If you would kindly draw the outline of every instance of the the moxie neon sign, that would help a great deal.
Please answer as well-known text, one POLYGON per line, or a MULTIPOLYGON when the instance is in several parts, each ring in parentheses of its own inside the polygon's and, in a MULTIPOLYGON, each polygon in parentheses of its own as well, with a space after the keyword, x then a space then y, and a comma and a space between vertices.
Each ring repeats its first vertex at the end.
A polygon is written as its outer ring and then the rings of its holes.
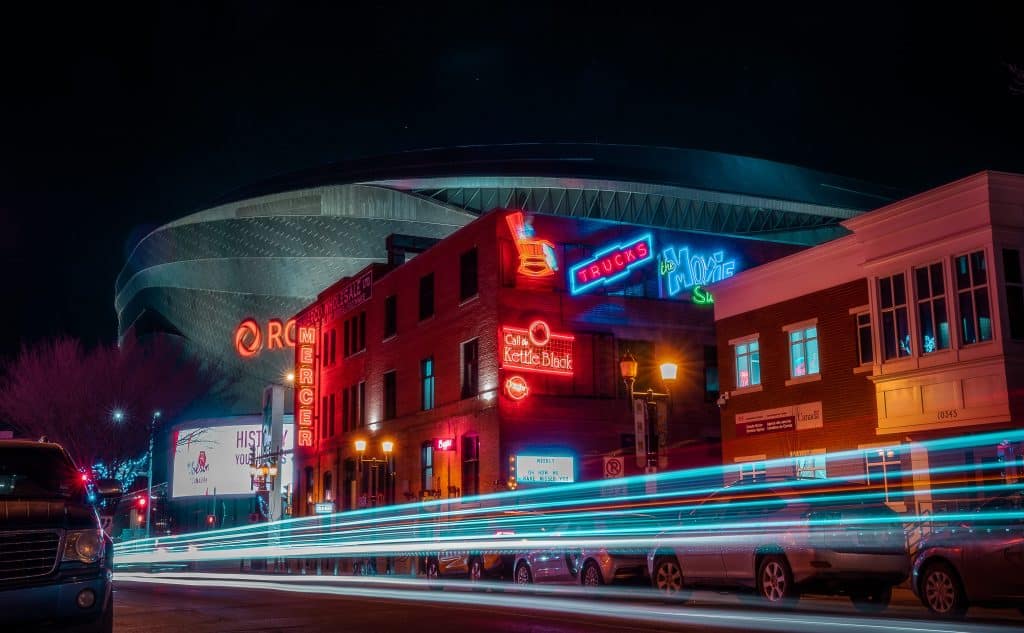
MULTIPOLYGON (((242 358, 250 358, 259 354, 264 345, 263 333, 257 321, 252 318, 247 318, 238 325, 234 334, 234 343, 236 351, 242 358)), ((293 318, 284 323, 278 319, 269 319, 267 326, 267 333, 266 346, 268 350, 281 349, 295 346, 295 332, 296 324, 293 318)))
MULTIPOLYGON (((697 254, 691 256, 689 247, 667 248, 662 251, 659 272, 665 281, 663 287, 667 296, 674 297, 684 290, 713 283, 734 275, 736 270, 736 259, 725 259, 724 251, 716 251, 707 257, 697 254)), ((702 294, 708 294, 705 290, 702 294)))
POLYGON ((569 274, 571 293, 575 295, 586 291, 598 286, 612 283, 626 276, 635 267, 651 260, 653 256, 652 239, 650 233, 628 243, 618 244, 602 250, 589 259, 578 263, 571 267, 569 274))
POLYGON ((298 337, 296 349, 296 369, 295 414, 297 430, 296 437, 297 446, 309 447, 313 446, 314 430, 314 414, 317 394, 316 373, 316 356, 317 328, 310 326, 298 326, 297 331, 298 337))
POLYGON ((501 330, 501 345, 502 367, 508 369, 571 376, 573 372, 573 335, 552 334, 546 322, 537 320, 533 322, 527 329, 505 326, 501 330))

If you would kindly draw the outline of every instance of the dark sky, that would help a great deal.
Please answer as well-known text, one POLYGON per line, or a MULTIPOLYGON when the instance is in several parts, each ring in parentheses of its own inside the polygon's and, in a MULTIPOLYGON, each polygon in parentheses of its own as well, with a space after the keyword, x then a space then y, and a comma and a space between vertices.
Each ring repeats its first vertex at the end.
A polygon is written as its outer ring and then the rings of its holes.
POLYGON ((48 4, 28 14, 5 7, 0 23, 0 240, 5 275, 0 358, 24 343, 62 332, 92 343, 114 339, 113 283, 127 250, 141 231, 197 209, 230 190, 273 175, 363 155, 445 145, 540 141, 575 141, 682 146, 744 154, 807 166, 915 191, 987 168, 1024 172, 1024 94, 1016 95, 1007 63, 1024 67, 1024 16, 982 6, 930 13, 893 3, 854 12, 777 12, 776 7, 685 3, 674 11, 630 1, 599 11, 596 3, 476 3, 454 6, 341 3, 303 9, 267 2, 168 4, 143 2, 116 8, 102 3, 48 4))

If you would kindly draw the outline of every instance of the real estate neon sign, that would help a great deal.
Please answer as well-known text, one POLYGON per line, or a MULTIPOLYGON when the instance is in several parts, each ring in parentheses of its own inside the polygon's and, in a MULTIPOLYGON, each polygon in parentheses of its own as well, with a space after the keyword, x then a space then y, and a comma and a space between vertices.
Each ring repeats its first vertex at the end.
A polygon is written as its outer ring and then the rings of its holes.
POLYGON ((713 300, 705 289, 699 288, 732 276, 736 273, 736 259, 726 259, 724 251, 716 251, 705 257, 699 253, 691 255, 689 247, 666 248, 662 251, 658 270, 663 280, 663 294, 674 298, 684 290, 693 289, 692 297, 695 303, 711 303, 713 300), (698 298, 698 289, 702 296, 698 298))
POLYGON ((297 328, 298 339, 296 349, 295 390, 295 412, 297 445, 301 447, 313 447, 315 410, 317 390, 316 371, 316 345, 318 340, 316 327, 304 325, 297 328))
POLYGON ((520 211, 515 211, 506 216, 506 221, 517 246, 520 262, 517 272, 521 275, 529 277, 540 278, 553 276, 558 269, 554 245, 549 241, 536 238, 533 227, 520 211))
MULTIPOLYGON (((236 328, 234 335, 234 344, 237 354, 244 358, 250 358, 258 355, 263 348, 264 341, 262 331, 257 321, 252 318, 246 318, 236 328)), ((295 346, 296 323, 293 318, 284 323, 279 319, 270 319, 267 324, 267 331, 266 346, 268 350, 281 349, 295 346)))
POLYGON ((652 260, 653 256, 652 238, 651 234, 646 234, 630 242, 614 245, 600 251, 590 258, 574 265, 570 268, 569 275, 571 293, 576 295, 597 287, 613 283, 627 276, 633 268, 652 260))
POLYGON ((527 329, 503 325, 500 335, 502 368, 509 369, 567 376, 573 375, 573 346, 574 336, 552 333, 546 322, 538 320, 531 323, 527 329))

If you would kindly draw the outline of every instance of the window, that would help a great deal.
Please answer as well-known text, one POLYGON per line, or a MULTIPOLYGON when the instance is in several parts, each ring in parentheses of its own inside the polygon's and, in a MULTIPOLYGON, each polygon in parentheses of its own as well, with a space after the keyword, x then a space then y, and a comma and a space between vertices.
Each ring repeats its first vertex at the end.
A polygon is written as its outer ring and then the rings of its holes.
POLYGON ((479 391, 478 380, 479 369, 478 346, 478 338, 462 343, 461 360, 462 360, 461 383, 461 397, 465 398, 477 395, 479 391))
POLYGON ((764 454, 757 456, 737 457, 734 461, 739 464, 739 476, 741 480, 751 482, 760 482, 765 480, 766 472, 766 463, 764 454))
POLYGON ((902 473, 902 464, 897 447, 886 447, 884 448, 872 448, 865 451, 866 473, 868 486, 880 486, 884 492, 884 497, 886 502, 894 501, 899 502, 903 501, 901 494, 903 488, 902 473))
POLYGON ((478 294, 478 265, 477 249, 474 248, 463 253, 460 258, 460 301, 464 301, 478 294))
POLYGON ((392 419, 396 417, 396 408, 397 392, 396 375, 396 371, 390 371, 383 374, 384 394, 384 419, 392 419))
POLYGON ((421 491, 433 490, 434 473, 433 464, 433 446, 431 441, 427 441, 422 444, 421 451, 421 491))
POLYGON ((329 349, 330 359, 330 365, 334 365, 336 361, 336 345, 337 341, 336 332, 336 327, 330 331, 330 345, 329 349))
POLYGON ((815 449, 814 450, 796 451, 792 452, 794 470, 795 476, 799 479, 826 479, 825 449, 815 449))
POLYGON ((753 386, 761 384, 759 353, 759 343, 757 339, 755 339, 740 343, 735 345, 736 369, 736 387, 741 388, 753 386))
POLYGON ((890 277, 880 278, 878 282, 883 350, 885 360, 891 360, 912 355, 908 316, 905 281, 904 274, 900 273, 890 277))
POLYGON ((716 402, 719 394, 719 386, 718 363, 717 348, 714 346, 704 346, 704 362, 705 402, 712 403, 716 402))
POLYGON ((352 388, 346 388, 342 390, 342 428, 344 433, 348 433, 352 430, 353 418, 351 410, 352 398, 352 388))
POLYGON ((326 438, 329 427, 329 399, 327 395, 322 396, 321 408, 320 435, 321 439, 326 438))
POLYGON ((857 331, 858 353, 858 360, 861 365, 870 364, 873 362, 873 353, 870 312, 859 313, 855 317, 855 322, 857 331))
POLYGON ((384 307, 385 311, 384 336, 385 339, 397 334, 397 295, 391 295, 386 298, 384 307))
POLYGON ((955 260, 955 271, 961 334, 963 345, 992 340, 992 331, 988 292, 986 259, 983 251, 977 251, 966 255, 958 256, 955 260))
POLYGON ((366 427, 366 398, 365 381, 358 383, 358 399, 357 404, 358 408, 355 416, 354 416, 359 428, 366 427))
POLYGON ((432 357, 421 360, 421 407, 424 412, 434 408, 434 362, 432 357))
POLYGON ((323 331, 323 352, 321 356, 321 367, 327 367, 329 362, 330 355, 329 354, 329 342, 330 340, 328 331, 323 331))
POLYGON ((474 434, 468 434, 463 436, 462 441, 462 476, 461 481, 463 496, 474 496, 479 494, 479 453, 480 443, 479 436, 474 434))
POLYGON ((349 357, 352 353, 351 319, 347 319, 344 323, 344 340, 343 349, 344 357, 349 357))
POLYGON ((331 393, 329 397, 329 431, 328 436, 332 437, 336 435, 336 406, 335 408, 336 403, 335 394, 331 393))
POLYGON ((419 319, 424 320, 434 315, 434 274, 430 273, 420 279, 419 292, 419 319))
POLYGON ((358 321, 358 344, 355 351, 358 352, 365 351, 366 347, 366 312, 364 311, 359 314, 358 321))
POLYGON ((810 327, 797 329, 789 331, 790 359, 791 378, 815 375, 820 373, 817 333, 816 325, 810 327))
POLYGON ((1019 340, 1024 339, 1024 278, 1021 270, 1019 249, 1003 249, 1003 258, 1005 286, 1009 319, 1010 338, 1019 340))
POLYGON ((323 476, 323 499, 328 502, 333 501, 333 479, 331 471, 326 471, 323 476))
POLYGON ((941 263, 935 263, 928 266, 915 268, 915 279, 919 326, 919 344, 923 354, 950 348, 950 337, 944 285, 944 277, 941 263))

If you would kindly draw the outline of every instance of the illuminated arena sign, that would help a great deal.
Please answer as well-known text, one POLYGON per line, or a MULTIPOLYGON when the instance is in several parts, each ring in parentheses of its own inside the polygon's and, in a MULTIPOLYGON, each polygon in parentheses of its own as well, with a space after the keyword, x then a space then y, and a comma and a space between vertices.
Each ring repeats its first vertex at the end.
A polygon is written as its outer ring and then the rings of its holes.
POLYGON ((317 328, 312 326, 304 325, 298 327, 298 337, 296 353, 296 366, 295 377, 296 389, 295 418, 297 441, 297 445, 301 447, 313 447, 314 430, 314 415, 317 391, 315 362, 316 356, 317 328))
POLYGON ((501 347, 502 368, 568 376, 573 375, 573 343, 574 339, 573 335, 552 334, 546 322, 538 320, 533 322, 527 329, 507 326, 502 326, 500 339, 501 347))
POLYGON ((610 284, 626 276, 634 267, 651 261, 653 257, 652 238, 650 234, 646 234, 631 242, 611 246, 600 251, 591 258, 573 265, 569 272, 570 289, 572 294, 579 294, 600 286, 610 284))
MULTIPOLYGON (((246 318, 237 327, 234 334, 234 344, 237 354, 244 358, 252 358, 259 354, 263 347, 264 341, 262 331, 257 321, 252 318, 246 318)), ((266 346, 268 350, 281 349, 295 346, 295 320, 291 319, 284 323, 279 319, 270 319, 267 325, 267 333, 266 346)))
POLYGON ((691 255, 689 247, 667 248, 662 251, 659 269, 660 274, 664 281, 662 285, 664 296, 675 297, 685 290, 692 289, 695 303, 712 303, 711 294, 702 288, 699 293, 697 287, 705 286, 732 276, 736 273, 736 259, 725 259, 724 251, 716 251, 706 257, 699 254, 691 255))

